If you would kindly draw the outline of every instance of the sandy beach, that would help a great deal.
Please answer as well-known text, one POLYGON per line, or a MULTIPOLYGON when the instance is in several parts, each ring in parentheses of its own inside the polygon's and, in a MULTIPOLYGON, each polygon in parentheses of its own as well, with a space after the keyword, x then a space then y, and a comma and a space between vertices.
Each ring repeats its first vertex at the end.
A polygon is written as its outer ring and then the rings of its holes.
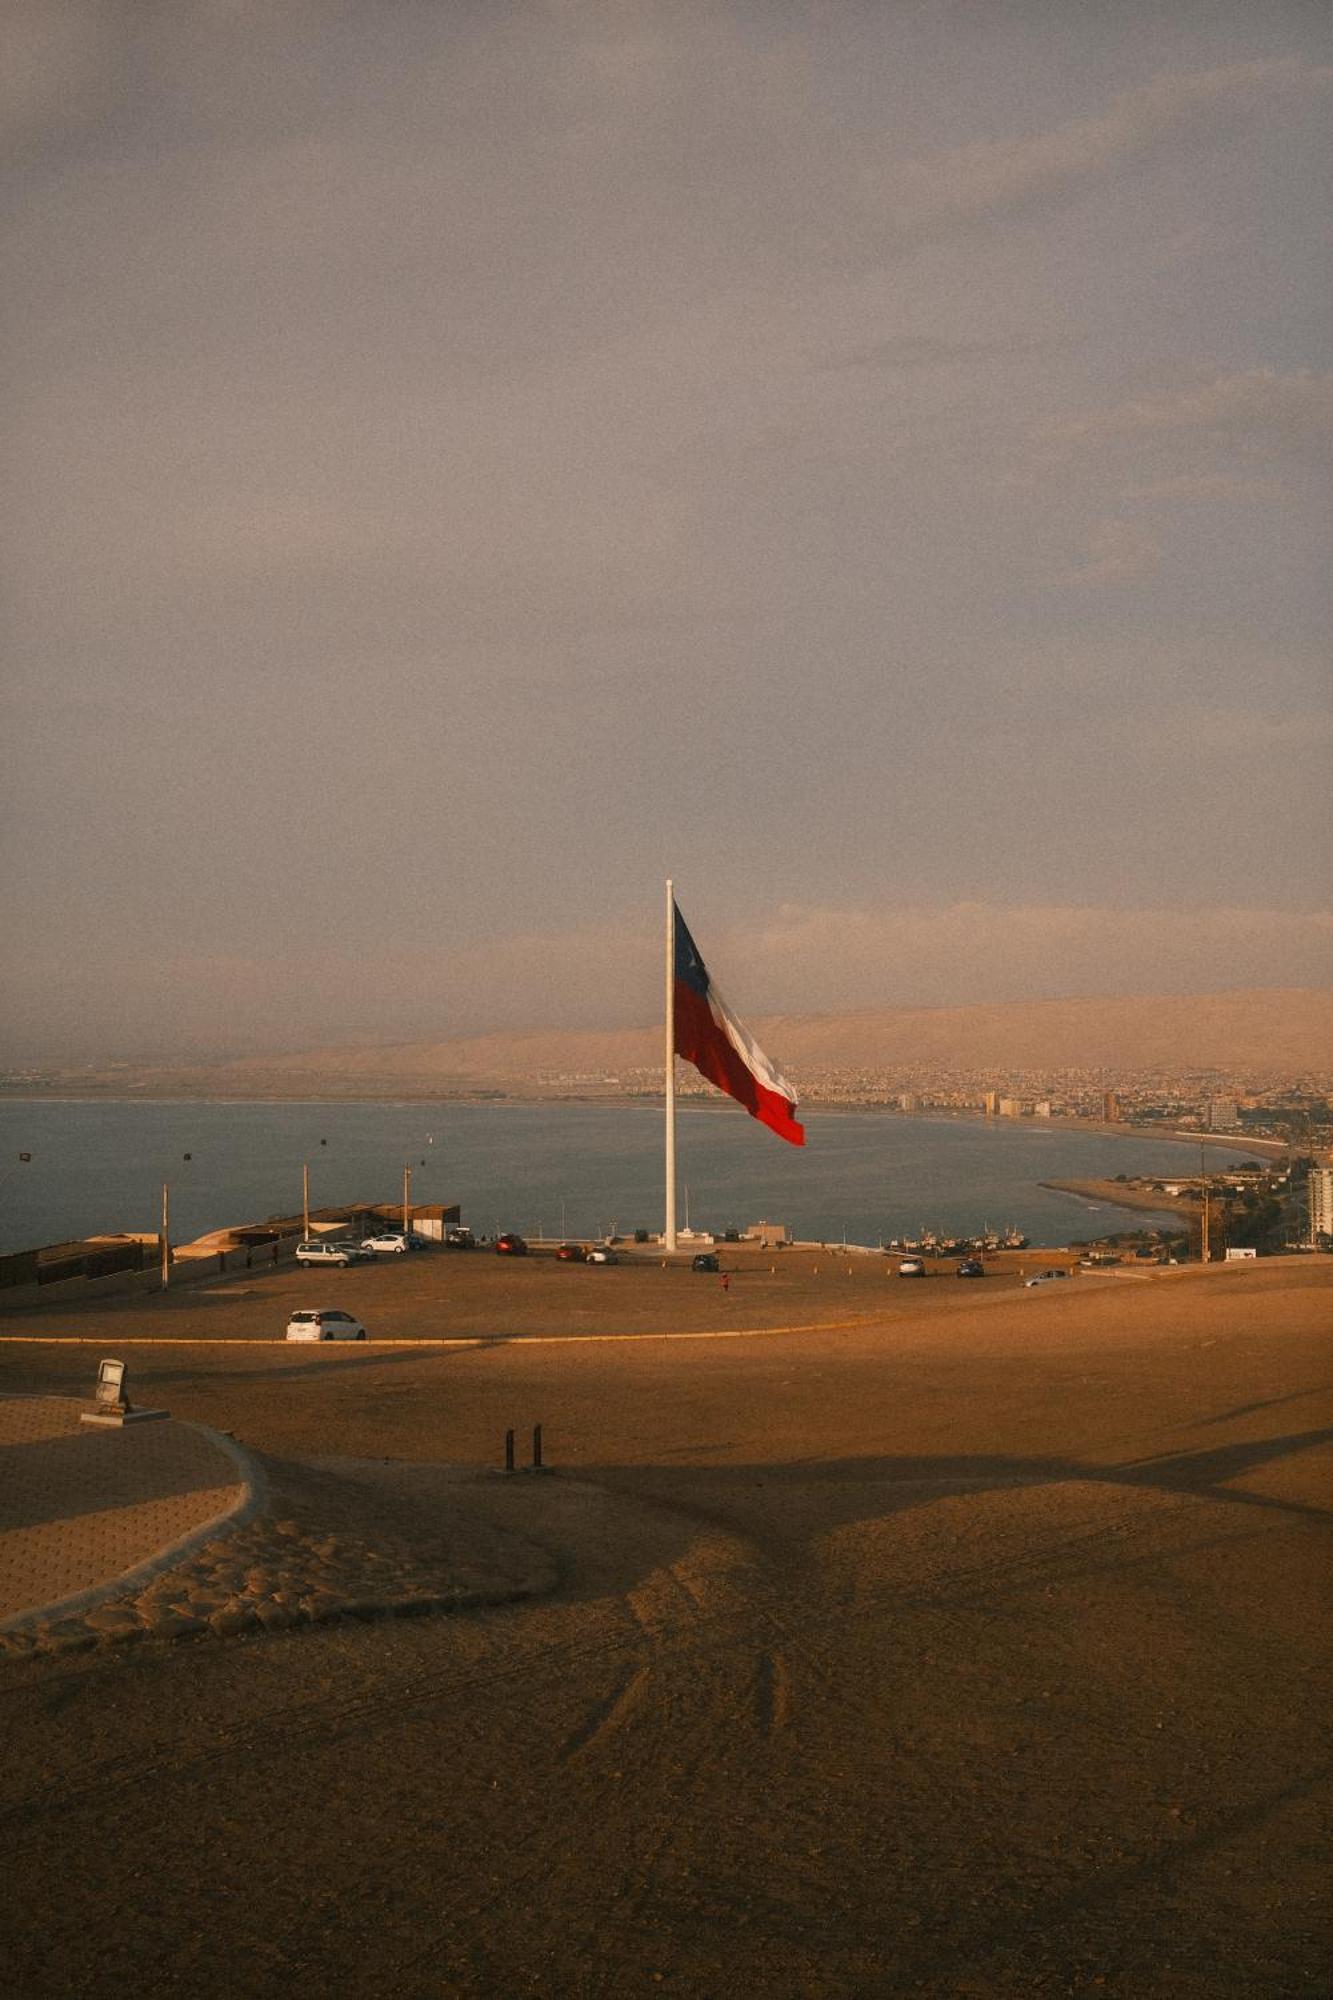
POLYGON ((1056 1191, 1068 1193, 1088 1201, 1104 1203, 1132 1211, 1159 1215, 1198 1216, 1198 1203, 1127 1185, 1117 1180, 1096 1179, 1043 1181, 1042 1185, 1056 1191))

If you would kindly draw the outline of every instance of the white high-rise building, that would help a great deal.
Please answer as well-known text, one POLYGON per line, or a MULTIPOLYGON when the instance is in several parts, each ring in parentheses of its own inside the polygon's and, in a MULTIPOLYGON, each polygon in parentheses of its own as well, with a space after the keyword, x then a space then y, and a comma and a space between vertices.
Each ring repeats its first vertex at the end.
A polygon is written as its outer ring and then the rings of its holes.
POLYGON ((1333 1237, 1333 1166, 1317 1166, 1310 1170, 1308 1192, 1311 1241, 1316 1241, 1322 1236, 1333 1237))

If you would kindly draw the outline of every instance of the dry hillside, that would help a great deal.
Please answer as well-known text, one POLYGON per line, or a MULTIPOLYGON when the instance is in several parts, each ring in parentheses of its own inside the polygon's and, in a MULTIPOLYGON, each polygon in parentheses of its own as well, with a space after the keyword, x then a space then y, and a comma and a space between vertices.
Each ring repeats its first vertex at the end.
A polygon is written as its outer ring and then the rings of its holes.
MULTIPOLYGON (((1268 1076, 1306 1074, 1333 1061, 1333 990, 1272 988, 1206 994, 1056 1000, 961 1007, 866 1010, 838 1015, 764 1017, 750 1023, 761 1043, 799 1086, 803 1072, 903 1068, 919 1065, 995 1070, 1104 1068, 1119 1070, 1218 1068, 1268 1076)), ((320 1048, 294 1055, 256 1056, 220 1064, 120 1070, 99 1078, 79 1077, 80 1085, 148 1094, 246 1096, 445 1094, 486 1090, 610 1090, 644 1086, 661 1058, 660 1029, 557 1031, 469 1036, 397 1045, 320 1048)))

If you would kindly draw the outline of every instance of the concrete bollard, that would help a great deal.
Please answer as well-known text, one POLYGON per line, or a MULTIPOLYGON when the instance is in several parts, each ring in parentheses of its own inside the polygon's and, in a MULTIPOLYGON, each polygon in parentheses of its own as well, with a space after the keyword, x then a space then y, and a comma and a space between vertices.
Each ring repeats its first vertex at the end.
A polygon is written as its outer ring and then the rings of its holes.
POLYGON ((534 1425, 532 1435, 532 1466, 534 1470, 542 1470, 542 1428, 541 1423, 534 1425))
POLYGON ((513 1473, 514 1468, 514 1446, 515 1434, 512 1428, 505 1432, 505 1472, 513 1473))

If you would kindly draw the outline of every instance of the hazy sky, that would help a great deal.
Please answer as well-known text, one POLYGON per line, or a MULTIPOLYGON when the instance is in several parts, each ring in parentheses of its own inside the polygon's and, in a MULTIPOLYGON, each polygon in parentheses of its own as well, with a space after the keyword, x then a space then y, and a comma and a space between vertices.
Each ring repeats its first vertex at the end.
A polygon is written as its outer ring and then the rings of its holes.
POLYGON ((5 128, 5 1003, 4 1057, 115 1055, 656 1018, 661 884, 668 872, 713 971, 741 1012, 1330 981, 1329 461, 1333 432, 1328 235, 1333 12, 1322 0, 752 0, 457 0, 5 1, 0 93, 5 128))

